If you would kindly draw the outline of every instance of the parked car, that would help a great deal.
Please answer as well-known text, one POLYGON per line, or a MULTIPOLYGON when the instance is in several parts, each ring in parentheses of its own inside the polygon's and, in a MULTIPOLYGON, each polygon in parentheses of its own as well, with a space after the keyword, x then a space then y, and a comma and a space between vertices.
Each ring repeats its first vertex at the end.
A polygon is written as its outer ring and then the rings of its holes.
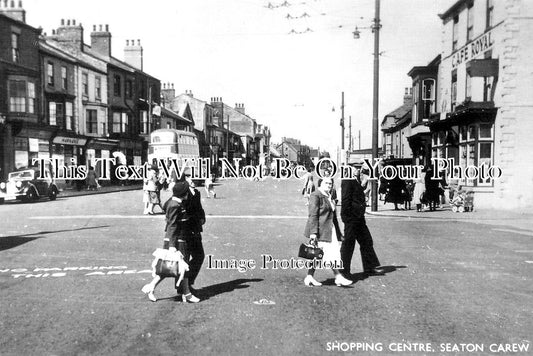
POLYGON ((28 168, 9 173, 7 182, 0 182, 0 204, 1 204, 9 200, 21 200, 31 202, 43 197, 47 197, 51 200, 56 200, 59 191, 49 171, 45 169, 45 177, 41 179, 40 173, 38 168, 28 168))

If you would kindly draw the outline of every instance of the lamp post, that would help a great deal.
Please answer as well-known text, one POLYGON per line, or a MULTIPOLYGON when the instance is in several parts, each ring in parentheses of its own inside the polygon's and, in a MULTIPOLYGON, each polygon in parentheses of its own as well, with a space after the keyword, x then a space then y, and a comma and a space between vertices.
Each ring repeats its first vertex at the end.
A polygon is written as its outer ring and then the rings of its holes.
MULTIPOLYGON (((373 106, 372 129, 372 163, 378 158, 378 136, 379 130, 378 126, 379 104, 379 32, 381 27, 380 20, 380 0, 375 0, 375 14, 371 28, 374 35, 374 40, 373 83, 373 106)), ((377 197, 378 189, 378 180, 371 180, 371 211, 377 211, 378 201, 378 195, 377 197)), ((353 34, 355 39, 360 38, 360 32, 357 26, 353 34)))

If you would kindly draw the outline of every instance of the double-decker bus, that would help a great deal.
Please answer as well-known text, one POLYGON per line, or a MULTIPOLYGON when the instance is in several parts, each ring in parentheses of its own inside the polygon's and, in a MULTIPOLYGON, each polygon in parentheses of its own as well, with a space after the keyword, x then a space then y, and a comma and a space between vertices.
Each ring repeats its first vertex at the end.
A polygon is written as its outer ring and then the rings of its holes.
POLYGON ((151 164, 155 158, 158 162, 161 159, 181 159, 192 158, 196 159, 200 158, 199 151, 199 146, 197 137, 194 133, 190 132, 173 129, 159 129, 151 132, 148 155, 148 160, 151 164))
MULTIPOLYGON (((173 129, 160 129, 153 131, 150 135, 150 141, 148 151, 148 163, 159 163, 161 159, 168 163, 171 160, 177 160, 177 164, 183 164, 185 159, 194 159, 198 161, 194 163, 198 165, 199 153, 199 145, 197 137, 194 133, 190 132, 173 129)), ((176 173, 173 169, 170 182, 175 182, 177 178, 174 173, 176 173)), ((203 180, 195 179, 195 184, 200 185, 202 184, 203 180)), ((171 167, 171 164, 166 167, 171 167)))

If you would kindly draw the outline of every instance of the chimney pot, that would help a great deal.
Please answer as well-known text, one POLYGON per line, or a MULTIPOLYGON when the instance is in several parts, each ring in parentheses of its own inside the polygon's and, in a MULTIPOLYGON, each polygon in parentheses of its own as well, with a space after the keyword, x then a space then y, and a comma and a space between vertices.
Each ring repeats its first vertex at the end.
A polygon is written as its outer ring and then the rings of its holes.
POLYGON ((61 19, 61 26, 64 26, 65 22, 64 19, 61 19))
POLYGON ((99 27, 99 31, 102 32, 102 26, 100 23, 99 27))
POLYGON ((14 0, 12 0, 10 4, 11 8, 15 8, 15 4, 14 0))
POLYGON ((136 40, 138 41, 138 46, 141 46, 140 39, 136 40))
POLYGON ((126 40, 126 46, 129 46, 129 40, 126 40))
POLYGON ((70 26, 71 23, 69 18, 67 21, 67 26, 70 26))
POLYGON ((93 25, 93 32, 96 32, 97 26, 95 25, 93 25))
POLYGON ((76 23, 76 20, 74 19, 73 18, 72 23, 75 27, 76 23))
POLYGON ((107 24, 106 23, 105 28, 106 32, 109 32, 109 25, 107 24))
POLYGON ((172 89, 174 89, 174 83, 170 84, 172 85, 172 89))
POLYGON ((22 0, 20 0, 18 4, 19 8, 22 8, 22 0))

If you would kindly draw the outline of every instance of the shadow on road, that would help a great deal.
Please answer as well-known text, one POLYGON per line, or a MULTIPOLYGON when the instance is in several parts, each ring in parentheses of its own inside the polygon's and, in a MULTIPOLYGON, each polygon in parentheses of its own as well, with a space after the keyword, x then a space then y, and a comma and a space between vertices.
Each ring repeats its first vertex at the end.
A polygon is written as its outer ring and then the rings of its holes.
POLYGON ((236 289, 241 289, 250 287, 244 283, 255 282, 260 282, 264 279, 254 278, 256 279, 237 279, 235 280, 208 286, 200 289, 198 289, 198 294, 201 299, 208 299, 217 295, 224 293, 230 292, 236 289))
POLYGON ((109 227, 109 225, 102 225, 104 226, 88 227, 84 227, 75 229, 71 229, 51 231, 43 231, 39 232, 20 235, 4 236, 0 236, 0 251, 2 251, 13 248, 28 242, 41 238, 46 237, 42 235, 52 234, 56 233, 78 231, 87 230, 101 228, 109 227))
MULTIPOLYGON (((350 279, 355 283, 373 276, 384 276, 388 273, 394 272, 395 271, 399 269, 407 268, 407 266, 394 266, 390 265, 392 266, 381 266, 378 268, 384 272, 380 273, 371 273, 363 272, 351 274, 351 278, 350 279)), ((332 283, 334 283, 334 281, 332 278, 332 283)))

